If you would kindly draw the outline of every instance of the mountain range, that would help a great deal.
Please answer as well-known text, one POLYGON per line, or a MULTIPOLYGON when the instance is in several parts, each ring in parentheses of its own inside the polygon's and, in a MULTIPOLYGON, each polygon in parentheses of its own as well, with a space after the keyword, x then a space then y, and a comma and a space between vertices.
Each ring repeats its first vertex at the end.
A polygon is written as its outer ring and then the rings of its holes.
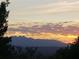
POLYGON ((62 47, 66 46, 66 44, 62 42, 56 40, 52 40, 42 39, 35 39, 23 37, 19 37, 13 36, 15 37, 12 37, 11 41, 12 39, 11 43, 10 41, 11 45, 24 47, 62 47))

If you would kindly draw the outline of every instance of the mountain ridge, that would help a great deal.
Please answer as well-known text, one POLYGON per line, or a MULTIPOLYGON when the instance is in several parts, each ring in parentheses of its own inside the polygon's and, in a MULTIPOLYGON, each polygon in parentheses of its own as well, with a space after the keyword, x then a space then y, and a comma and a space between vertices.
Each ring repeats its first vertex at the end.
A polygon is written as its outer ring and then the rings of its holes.
POLYGON ((36 39, 24 37, 18 37, 14 36, 14 38, 13 36, 11 40, 13 41, 10 42, 11 44, 12 45, 24 47, 65 47, 67 45, 62 42, 56 40, 52 40, 40 39, 36 39))

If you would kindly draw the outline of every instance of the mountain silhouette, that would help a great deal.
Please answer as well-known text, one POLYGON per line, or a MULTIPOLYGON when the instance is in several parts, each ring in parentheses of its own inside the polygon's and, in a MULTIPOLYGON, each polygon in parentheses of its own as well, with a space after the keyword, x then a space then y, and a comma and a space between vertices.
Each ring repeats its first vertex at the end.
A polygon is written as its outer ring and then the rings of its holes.
POLYGON ((15 37, 12 37, 11 41, 12 39, 11 43, 10 41, 11 45, 24 47, 65 47, 67 45, 61 42, 56 40, 52 40, 40 39, 35 39, 23 37, 19 37, 13 36, 15 37))

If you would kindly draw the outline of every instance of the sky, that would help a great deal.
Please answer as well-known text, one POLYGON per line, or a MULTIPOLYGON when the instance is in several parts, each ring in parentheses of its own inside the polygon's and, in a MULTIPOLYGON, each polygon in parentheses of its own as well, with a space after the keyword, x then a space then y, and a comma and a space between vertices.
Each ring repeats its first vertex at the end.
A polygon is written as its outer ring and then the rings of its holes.
POLYGON ((20 21, 27 22, 25 21, 29 22, 33 21, 34 22, 52 22, 67 21, 78 21, 79 17, 78 18, 79 12, 79 1, 77 0, 9 0, 11 1, 10 8, 11 13, 9 14, 12 15, 8 18, 11 19, 9 21, 15 22, 17 20, 18 23, 20 21))
POLYGON ((79 23, 79 0, 10 0, 11 3, 10 4, 8 8, 10 11, 9 17, 8 20, 9 26, 7 34, 8 35, 12 36, 17 35, 17 36, 22 35, 28 37, 30 37, 36 39, 43 39, 41 38, 46 39, 53 40, 53 39, 61 41, 65 43, 69 43, 73 42, 75 38, 79 35, 79 25, 78 27, 79 23))

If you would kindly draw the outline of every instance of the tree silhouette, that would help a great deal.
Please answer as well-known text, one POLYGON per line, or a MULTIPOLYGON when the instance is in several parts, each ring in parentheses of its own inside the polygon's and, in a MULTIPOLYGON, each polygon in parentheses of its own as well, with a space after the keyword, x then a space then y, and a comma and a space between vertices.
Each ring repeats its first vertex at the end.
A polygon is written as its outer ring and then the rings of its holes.
POLYGON ((10 58, 10 53, 9 49, 10 45, 8 44, 11 38, 12 37, 4 37, 5 32, 6 33, 8 26, 7 22, 9 22, 7 20, 9 12, 7 9, 9 2, 8 0, 7 0, 4 2, 5 1, 1 2, 0 7, 0 59, 8 59, 9 56, 10 58))
POLYGON ((7 20, 6 20, 8 16, 9 12, 6 8, 7 7, 8 7, 9 2, 7 1, 5 2, 1 2, 0 9, 0 37, 4 37, 3 36, 7 30, 8 27, 7 20))
POLYGON ((75 58, 79 59, 79 37, 74 41, 76 42, 74 42, 68 46, 64 48, 59 49, 55 55, 50 58, 51 59, 77 59, 75 58))

